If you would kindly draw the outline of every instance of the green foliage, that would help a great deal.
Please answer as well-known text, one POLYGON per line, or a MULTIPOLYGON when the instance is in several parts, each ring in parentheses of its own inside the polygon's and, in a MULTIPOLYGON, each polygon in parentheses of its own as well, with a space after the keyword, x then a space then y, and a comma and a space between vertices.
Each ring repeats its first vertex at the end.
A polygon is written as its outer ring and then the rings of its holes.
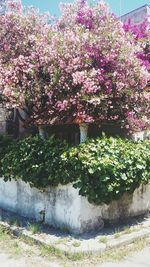
POLYGON ((6 179, 14 178, 15 179, 21 179, 26 182, 30 182, 30 185, 42 189, 48 186, 56 186, 59 184, 67 184, 71 182, 75 188, 79 188, 79 192, 82 196, 86 196, 91 203, 99 204, 104 203, 108 204, 113 200, 117 200, 126 192, 131 193, 142 184, 146 184, 150 178, 150 141, 134 142, 130 140, 118 138, 108 138, 104 136, 95 140, 87 140, 87 142, 76 147, 69 147, 67 143, 58 140, 53 137, 43 140, 37 136, 32 138, 30 137, 26 139, 16 142, 12 145, 2 161, 2 165, 3 173, 6 179))
POLYGON ((3 174, 2 169, 2 161, 4 157, 8 151, 10 146, 11 146, 12 142, 12 139, 11 138, 0 135, 0 176, 4 175, 3 174))
POLYGON ((72 148, 70 151, 63 155, 63 158, 66 163, 66 169, 70 169, 71 175, 74 181, 74 187, 79 189, 79 193, 83 196, 88 197, 89 202, 97 204, 105 203, 107 204, 114 200, 120 199, 122 195, 126 192, 133 193, 135 189, 139 187, 140 184, 144 184, 148 182, 150 178, 150 141, 136 142, 119 138, 108 138, 104 136, 95 140, 89 140, 85 143, 76 148, 72 148))
POLYGON ((68 183, 67 176, 67 172, 64 171, 63 163, 61 156, 68 148, 67 143, 56 140, 53 136, 49 138, 44 140, 37 136, 35 137, 30 137, 13 144, 13 146, 11 146, 11 150, 7 153, 2 161, 3 167, 3 172, 6 180, 13 178, 16 179, 21 179, 26 182, 30 182, 30 185, 42 189, 50 185, 53 186, 57 186, 59 183, 64 184, 68 183), (63 177, 62 172, 64 175, 63 177))
POLYGON ((85 144, 80 146, 77 155, 78 161, 76 165, 76 169, 78 163, 78 171, 81 167, 81 173, 76 182, 74 186, 80 188, 80 194, 88 197, 89 202, 93 202, 96 204, 101 204, 103 201, 107 204, 114 200, 120 199, 122 195, 126 192, 133 193, 136 188, 138 188, 141 183, 147 183, 150 178, 150 142, 146 141, 137 143, 132 142, 134 141, 125 140, 118 138, 108 138, 104 137, 101 139, 94 140, 90 140, 85 144))

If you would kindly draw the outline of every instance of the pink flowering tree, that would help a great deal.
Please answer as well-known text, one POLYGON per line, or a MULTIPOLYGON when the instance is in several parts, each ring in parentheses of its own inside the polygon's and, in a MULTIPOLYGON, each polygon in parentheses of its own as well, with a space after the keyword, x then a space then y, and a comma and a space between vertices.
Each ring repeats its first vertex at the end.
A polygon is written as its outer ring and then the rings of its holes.
POLYGON ((42 123, 40 119, 42 114, 46 108, 47 97, 50 80, 50 76, 48 72, 46 54, 44 53, 44 49, 48 52, 49 48, 48 43, 51 38, 52 28, 47 24, 49 17, 46 15, 40 16, 34 8, 24 9, 19 1, 7 1, 7 10, 6 14, 0 17, 0 87, 1 99, 7 108, 17 108, 22 111, 19 114, 20 118, 24 111, 26 115, 24 119, 26 124, 33 123, 40 126, 42 123))
MULTIPOLYGON (((124 30, 134 38, 135 45, 139 45, 141 49, 137 54, 137 56, 141 62, 142 66, 143 64, 149 73, 150 73, 150 25, 147 19, 140 24, 133 24, 130 19, 123 25, 124 30)), ((150 124, 150 111, 149 107, 150 103, 150 93, 149 88, 150 80, 149 78, 147 86, 143 92, 137 99, 139 110, 138 115, 137 117, 141 117, 139 116, 143 115, 144 120, 139 120, 136 118, 137 124, 143 124, 143 127, 149 128, 150 124)), ((135 116, 135 113, 133 117, 132 115, 129 119, 131 123, 135 116)))
POLYGON ((132 130, 144 129, 147 125, 147 117, 140 104, 141 100, 144 96, 144 89, 147 83, 149 75, 146 68, 141 62, 138 56, 143 50, 139 44, 135 44, 134 37, 125 33, 120 21, 112 14, 106 4, 100 2, 94 6, 89 6, 86 1, 78 1, 73 4, 67 4, 62 6, 62 15, 56 25, 60 35, 56 49, 58 68, 57 84, 55 94, 57 100, 56 105, 56 109, 60 110, 61 114, 58 119, 62 119, 79 124, 97 122, 99 123, 112 121, 121 123, 122 127, 132 130))
POLYGON ((140 44, 135 42, 134 37, 125 32, 121 22, 114 16, 102 1, 93 6, 89 6, 86 1, 81 0, 71 4, 62 5, 62 14, 59 20, 51 25, 47 25, 45 19, 41 18, 34 10, 28 10, 24 12, 21 5, 11 6, 11 10, 4 16, 0 17, 0 42, 1 46, 0 55, 0 81, 1 95, 6 100, 7 105, 27 108, 29 116, 26 122, 38 125, 73 123, 80 124, 84 131, 82 137, 85 138, 87 127, 82 127, 91 123, 98 123, 109 122, 120 123, 122 127, 138 129, 145 129, 147 121, 147 116, 139 103, 144 96, 144 89, 149 78, 149 74, 145 66, 141 61, 138 55, 143 51, 140 44), (12 10, 17 8, 17 13, 12 10))
POLYGON ((133 24, 130 19, 125 23, 124 23, 123 27, 125 31, 133 35, 135 42, 136 45, 137 43, 141 46, 141 50, 142 49, 138 55, 142 62, 146 67, 149 72, 150 70, 150 25, 147 19, 141 23, 139 24, 133 24))

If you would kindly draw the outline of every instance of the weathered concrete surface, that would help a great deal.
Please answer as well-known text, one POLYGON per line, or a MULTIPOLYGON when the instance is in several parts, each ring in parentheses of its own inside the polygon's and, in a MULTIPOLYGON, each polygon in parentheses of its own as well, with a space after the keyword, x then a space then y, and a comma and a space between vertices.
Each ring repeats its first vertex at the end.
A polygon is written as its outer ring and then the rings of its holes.
POLYGON ((0 177, 0 208, 16 212, 20 215, 40 221, 53 226, 68 230, 74 233, 80 233, 93 230, 99 230, 103 227, 104 221, 115 222, 118 220, 123 220, 127 218, 139 215, 144 214, 150 211, 150 183, 141 187, 135 191, 133 195, 126 194, 118 201, 114 201, 109 205, 96 206, 89 203, 85 197, 79 196, 78 190, 73 188, 71 184, 64 186, 52 187, 43 192, 42 192, 35 188, 32 188, 27 184, 20 180, 16 181, 13 180, 6 183, 0 177))
POLYGON ((62 228, 68 230, 75 233, 79 233, 88 230, 94 229, 94 227, 99 228, 102 223, 100 218, 101 214, 97 215, 97 206, 95 211, 93 207, 88 204, 87 200, 78 195, 78 191, 72 187, 72 185, 63 186, 59 186, 56 188, 52 187, 48 189, 44 193, 35 188, 32 188, 27 184, 21 181, 22 180, 16 181, 12 180, 5 183, 1 177, 0 182, 0 208, 1 208, 15 212, 23 216, 41 221, 53 226, 62 228))

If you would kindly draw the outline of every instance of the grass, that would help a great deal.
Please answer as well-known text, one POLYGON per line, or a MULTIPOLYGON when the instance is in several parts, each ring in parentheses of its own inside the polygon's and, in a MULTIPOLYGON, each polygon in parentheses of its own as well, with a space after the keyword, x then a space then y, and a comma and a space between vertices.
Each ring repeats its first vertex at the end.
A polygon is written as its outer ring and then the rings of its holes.
POLYGON ((6 241, 10 239, 11 239, 10 234, 9 236, 10 231, 1 226, 0 227, 0 242, 3 241, 5 241, 6 239, 6 241))
POLYGON ((14 257, 20 257, 22 255, 22 251, 20 246, 16 240, 13 244, 13 248, 12 246, 11 251, 14 257))
POLYGON ((106 244, 108 240, 106 236, 103 237, 102 236, 99 240, 99 243, 103 243, 106 244))
POLYGON ((55 242, 55 245, 63 244, 67 244, 67 243, 69 240, 69 238, 65 237, 67 238, 63 238, 61 237, 60 239, 55 242))
POLYGON ((39 233, 41 229, 41 225, 42 224, 38 223, 33 224, 29 223, 27 229, 33 233, 34 234, 38 233, 38 231, 39 233))
POLYGON ((66 233, 64 234, 69 234, 70 232, 69 228, 68 227, 64 225, 65 226, 60 227, 61 232, 66 233))
POLYGON ((17 219, 18 218, 12 217, 9 221, 10 224, 16 226, 20 227, 21 226, 21 222, 17 219))
POLYGON ((13 254, 14 257, 21 255, 21 250, 16 238, 10 233, 10 231, 1 226, 0 227, 0 246, 2 246, 2 249, 4 250, 6 249, 9 253, 10 251, 12 255, 13 254))
POLYGON ((77 241, 75 241, 71 244, 75 247, 80 247, 81 243, 77 241))
POLYGON ((124 227, 123 232, 123 234, 130 234, 136 231, 137 231, 139 230, 132 228, 134 227, 124 227))
POLYGON ((57 258, 64 259, 64 255, 62 251, 52 246, 40 245, 40 249, 41 253, 42 256, 46 256, 53 255, 57 257, 57 258))
POLYGON ((121 237, 122 234, 120 232, 116 232, 114 235, 115 240, 116 239, 120 237, 121 237))
POLYGON ((132 227, 127 226, 122 229, 124 230, 119 231, 119 230, 114 233, 114 238, 116 238, 116 239, 121 237, 121 236, 126 234, 130 234, 139 230, 140 229, 136 229, 132 227))

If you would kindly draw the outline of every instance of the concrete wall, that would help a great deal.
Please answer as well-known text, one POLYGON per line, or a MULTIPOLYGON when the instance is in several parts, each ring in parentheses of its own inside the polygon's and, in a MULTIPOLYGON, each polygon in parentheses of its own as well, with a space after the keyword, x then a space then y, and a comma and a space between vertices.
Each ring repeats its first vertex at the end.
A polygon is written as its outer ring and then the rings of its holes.
POLYGON ((146 131, 137 132, 131 135, 130 137, 132 140, 136 141, 143 140, 141 141, 148 139, 150 139, 150 130, 144 130, 146 131))
POLYGON ((126 218, 144 214, 150 211, 150 183, 141 187, 135 191, 133 195, 129 195, 125 194, 122 199, 118 201, 114 201, 109 205, 96 206, 89 203, 85 197, 79 197, 78 190, 74 189, 71 184, 64 186, 59 186, 56 188, 51 187, 44 192, 39 191, 38 189, 32 188, 27 184, 21 181, 13 181, 6 182, 0 177, 0 208, 16 212, 20 215, 40 221, 56 227, 68 229, 73 233, 82 233, 86 231, 97 230, 102 228, 105 220, 110 222, 114 222, 121 219, 122 220, 126 218))

